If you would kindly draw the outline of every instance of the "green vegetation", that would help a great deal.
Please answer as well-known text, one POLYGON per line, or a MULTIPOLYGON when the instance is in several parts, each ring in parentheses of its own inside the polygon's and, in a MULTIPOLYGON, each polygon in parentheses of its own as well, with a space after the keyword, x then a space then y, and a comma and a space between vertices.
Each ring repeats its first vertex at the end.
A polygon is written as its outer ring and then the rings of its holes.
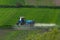
POLYGON ((60 40, 60 34, 59 30, 55 28, 56 29, 50 30, 48 31, 50 32, 48 32, 44 30, 45 31, 41 30, 29 30, 31 31, 27 30, 14 30, 16 31, 10 30, 11 31, 7 30, 4 30, 0 33, 4 32, 4 36, 2 33, 1 35, 3 36, 0 36, 0 40, 60 40))
POLYGON ((44 6, 42 5, 49 6, 54 6, 55 5, 55 1, 53 0, 0 0, 0 5, 16 5, 16 3, 20 3, 24 5, 36 5, 34 6, 39 5, 44 6))
POLYGON ((0 5, 15 5, 16 1, 17 0, 0 0, 0 5))
POLYGON ((0 0, 0 5, 16 5, 16 3, 20 3, 24 4, 24 0, 0 0))
POLYGON ((60 10, 60 9, 56 9, 43 8, 0 8, 0 26, 3 25, 12 25, 16 24, 16 23, 18 20, 20 16, 25 16, 27 20, 28 19, 31 19, 37 21, 35 22, 46 23, 55 23, 60 24, 60 20, 59 22, 60 18, 59 20, 60 12, 59 10, 60 10))
MULTIPOLYGON (((35 20, 35 22, 44 23, 57 23, 55 24, 60 25, 60 10, 59 12, 60 9, 56 9, 42 8, 0 8, 0 28, 10 28, 18 22, 16 21, 18 21, 20 16, 25 16, 26 18, 26 19, 30 20, 28 19, 35 20)), ((49 32, 46 31, 48 30, 0 30, 0 40, 60 40, 60 34, 59 30, 55 28, 56 29, 49 30, 49 32)), ((21 3, 25 5, 32 5, 30 4, 36 5, 43 5, 54 6, 55 4, 53 0, 34 0, 33 2, 30 0, 27 1, 28 0, 0 0, 0 5, 16 5, 16 3, 21 3), (28 2, 30 1, 30 3, 28 2), (36 1, 36 2, 35 3, 35 1, 36 1)))

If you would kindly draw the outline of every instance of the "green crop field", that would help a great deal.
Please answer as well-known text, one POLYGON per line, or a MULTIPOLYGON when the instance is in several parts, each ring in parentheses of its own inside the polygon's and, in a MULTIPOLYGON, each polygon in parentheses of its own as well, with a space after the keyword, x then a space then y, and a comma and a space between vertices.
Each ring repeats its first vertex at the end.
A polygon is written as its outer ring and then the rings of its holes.
MULTIPOLYGON (((60 25, 60 9, 55 9, 51 8, 53 9, 47 8, 0 8, 0 28, 6 28, 7 26, 7 28, 12 26, 16 25, 16 24, 18 21, 20 16, 24 16, 26 19, 27 20, 34 20, 37 24, 37 22, 40 23, 54 23, 58 25, 60 25)), ((0 29, 0 40, 60 40, 60 29, 59 31, 56 27, 55 29, 50 29, 46 30, 48 29, 33 30, 20 30, 6 29, 0 29)), ((39 6, 37 5, 41 6, 39 5, 44 6, 56 6, 58 3, 57 4, 55 0, 0 0, 0 5, 16 5, 16 3, 21 3, 23 5, 32 5, 39 6)))
POLYGON ((38 6, 36 5, 47 6, 55 6, 55 0, 0 0, 0 5, 16 5, 16 3, 20 3, 24 5, 33 5, 38 6))
POLYGON ((18 2, 23 4, 24 2, 24 0, 0 0, 0 5, 16 5, 17 1, 18 2))
POLYGON ((17 0, 13 1, 15 0, 0 0, 0 5, 15 5, 16 1, 17 0))
POLYGON ((18 21, 20 16, 25 16, 26 18, 26 19, 30 20, 28 19, 35 20, 35 22, 44 23, 55 23, 60 24, 60 20, 59 22, 60 18, 59 20, 60 12, 59 10, 60 10, 60 9, 56 9, 43 8, 0 8, 0 26, 3 25, 15 25, 17 21, 18 21))
MULTIPOLYGON (((60 9, 56 9, 44 8, 0 8, 0 27, 5 26, 3 27, 8 27, 4 25, 15 25, 18 20, 20 16, 25 16, 27 20, 28 19, 29 21, 29 19, 34 20, 36 21, 34 22, 45 23, 57 23, 55 24, 60 25, 60 18, 59 20, 60 14, 60 10, 59 12, 60 9)), ((45 30, 0 30, 0 40, 60 40, 60 31, 57 29, 52 29, 54 30, 50 30, 50 32, 46 32, 45 30)))

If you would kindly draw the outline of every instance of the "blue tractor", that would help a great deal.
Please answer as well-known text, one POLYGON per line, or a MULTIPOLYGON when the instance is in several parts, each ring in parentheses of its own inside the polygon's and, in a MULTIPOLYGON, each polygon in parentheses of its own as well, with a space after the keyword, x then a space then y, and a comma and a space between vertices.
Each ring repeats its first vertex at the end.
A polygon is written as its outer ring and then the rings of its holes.
POLYGON ((24 17, 20 17, 19 22, 18 20, 17 25, 26 25, 33 26, 35 22, 32 20, 25 20, 25 18, 24 17))

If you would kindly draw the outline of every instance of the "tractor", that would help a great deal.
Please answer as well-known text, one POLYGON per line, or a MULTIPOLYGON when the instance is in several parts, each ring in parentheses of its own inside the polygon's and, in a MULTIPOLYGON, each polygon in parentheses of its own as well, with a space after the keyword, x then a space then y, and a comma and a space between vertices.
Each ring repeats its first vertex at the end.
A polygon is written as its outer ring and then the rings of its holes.
POLYGON ((35 21, 33 20, 26 20, 25 17, 20 17, 17 23, 18 27, 19 25, 30 26, 30 27, 34 26, 35 21))

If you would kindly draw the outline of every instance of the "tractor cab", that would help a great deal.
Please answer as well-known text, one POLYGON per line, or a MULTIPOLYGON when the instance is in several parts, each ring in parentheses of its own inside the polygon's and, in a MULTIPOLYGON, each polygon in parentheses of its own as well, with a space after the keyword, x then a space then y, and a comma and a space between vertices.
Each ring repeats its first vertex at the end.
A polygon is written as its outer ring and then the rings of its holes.
POLYGON ((25 18, 24 17, 20 17, 20 19, 19 20, 21 25, 24 25, 25 23, 25 18))

